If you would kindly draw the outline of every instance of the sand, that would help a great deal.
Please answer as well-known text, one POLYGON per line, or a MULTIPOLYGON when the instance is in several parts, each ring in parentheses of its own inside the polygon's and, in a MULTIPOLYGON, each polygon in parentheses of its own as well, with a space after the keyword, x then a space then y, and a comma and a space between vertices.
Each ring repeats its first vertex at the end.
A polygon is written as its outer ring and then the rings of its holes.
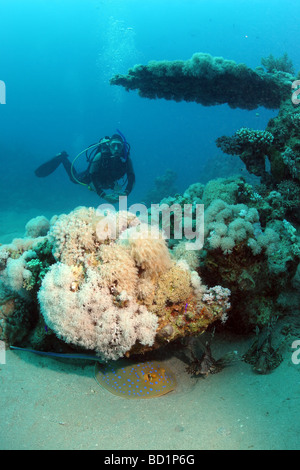
MULTIPOLYGON (((285 360, 272 374, 263 376, 254 374, 248 364, 239 362, 208 378, 192 378, 187 374, 184 363, 174 356, 166 361, 176 374, 178 382, 177 390, 164 396, 147 400, 128 400, 113 395, 98 385, 94 378, 94 365, 85 362, 76 364, 23 352, 6 351, 6 364, 0 366, 1 399, 0 418, 0 449, 100 450, 191 450, 214 449, 299 449, 300 424, 299 420, 300 404, 299 394, 300 384, 300 366, 293 365, 287 353, 285 360)), ((236 338, 230 338, 230 346, 244 353, 249 345, 249 340, 236 338)), ((228 351, 228 340, 216 338, 214 344, 217 358, 221 352, 228 351)))

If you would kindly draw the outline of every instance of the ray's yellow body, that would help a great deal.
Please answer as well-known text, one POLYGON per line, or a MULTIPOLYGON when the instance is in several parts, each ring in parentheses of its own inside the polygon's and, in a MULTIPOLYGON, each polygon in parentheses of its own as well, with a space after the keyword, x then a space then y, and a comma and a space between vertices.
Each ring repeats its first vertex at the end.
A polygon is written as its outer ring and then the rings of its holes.
POLYGON ((118 396, 129 399, 146 398, 154 398, 168 393, 175 389, 176 385, 176 380, 174 375, 171 370, 161 363, 156 361, 151 361, 138 363, 134 363, 124 360, 105 365, 97 363, 95 370, 95 377, 99 384, 112 393, 118 396))

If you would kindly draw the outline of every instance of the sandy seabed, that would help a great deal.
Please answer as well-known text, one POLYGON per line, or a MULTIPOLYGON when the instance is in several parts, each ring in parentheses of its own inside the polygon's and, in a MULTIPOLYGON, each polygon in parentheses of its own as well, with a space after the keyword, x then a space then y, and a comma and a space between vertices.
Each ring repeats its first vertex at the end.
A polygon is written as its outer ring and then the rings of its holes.
MULTIPOLYGON (((178 383, 176 390, 164 396, 147 400, 137 399, 128 400, 114 395, 99 386, 94 377, 94 365, 84 363, 76 364, 23 352, 6 351, 6 364, 0 365, 0 423, 0 449, 126 450, 188 450, 221 449, 299 449, 300 431, 300 398, 300 366, 293 365, 289 357, 270 375, 255 375, 248 364, 239 362, 208 378, 191 378, 187 373, 183 362, 174 357, 166 361, 176 375, 178 383)), ((249 345, 249 341, 231 338, 230 346, 243 353, 249 345)), ((213 346, 216 357, 228 349, 228 344, 217 338, 213 346)))
MULTIPOLYGON (((6 364, 0 364, 0 450, 34 449, 39 450, 149 450, 258 449, 269 449, 300 450, 300 365, 294 365, 291 360, 292 350, 286 349, 284 362, 269 375, 256 375, 248 364, 240 361, 205 379, 191 377, 186 371, 186 364, 176 357, 169 358, 166 362, 176 375, 178 384, 175 391, 161 397, 145 400, 137 399, 127 400, 114 395, 99 386, 94 377, 94 363, 64 361, 17 351, 6 350, 6 364)), ((16 213, 1 214, 0 242, 7 243, 17 236, 23 236, 25 222, 37 214, 16 218, 16 213)), ((253 341, 249 338, 216 336, 212 348, 214 357, 218 358, 228 351, 237 350, 241 356, 253 341)))

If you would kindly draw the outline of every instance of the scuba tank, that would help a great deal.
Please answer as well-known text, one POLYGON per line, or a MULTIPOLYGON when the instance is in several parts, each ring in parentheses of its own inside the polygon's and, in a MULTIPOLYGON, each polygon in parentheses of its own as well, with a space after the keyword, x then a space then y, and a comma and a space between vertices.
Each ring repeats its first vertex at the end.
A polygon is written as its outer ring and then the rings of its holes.
POLYGON ((119 129, 116 129, 117 133, 119 134, 123 141, 124 146, 123 151, 123 156, 121 158, 123 162, 126 162, 129 156, 130 152, 130 146, 128 142, 127 142, 125 137, 119 129))

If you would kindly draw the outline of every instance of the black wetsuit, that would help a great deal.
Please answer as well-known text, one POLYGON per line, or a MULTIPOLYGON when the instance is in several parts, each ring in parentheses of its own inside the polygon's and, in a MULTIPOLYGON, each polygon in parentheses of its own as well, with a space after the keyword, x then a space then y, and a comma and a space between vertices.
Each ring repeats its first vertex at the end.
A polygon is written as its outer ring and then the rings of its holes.
MULTIPOLYGON (((101 155, 98 160, 96 155, 95 159, 90 162, 88 168, 84 171, 79 173, 73 168, 73 173, 76 179, 81 182, 88 185, 93 184, 94 188, 99 196, 102 197, 105 195, 104 189, 113 189, 115 184, 118 180, 126 175, 127 179, 123 192, 128 196, 132 190, 135 180, 135 176, 131 159, 128 156, 125 162, 119 157, 113 157, 110 154, 106 155, 101 155)), ((68 174, 71 181, 75 183, 79 183, 72 177, 71 167, 71 163, 67 158, 63 158, 63 164, 65 169, 68 174)))

